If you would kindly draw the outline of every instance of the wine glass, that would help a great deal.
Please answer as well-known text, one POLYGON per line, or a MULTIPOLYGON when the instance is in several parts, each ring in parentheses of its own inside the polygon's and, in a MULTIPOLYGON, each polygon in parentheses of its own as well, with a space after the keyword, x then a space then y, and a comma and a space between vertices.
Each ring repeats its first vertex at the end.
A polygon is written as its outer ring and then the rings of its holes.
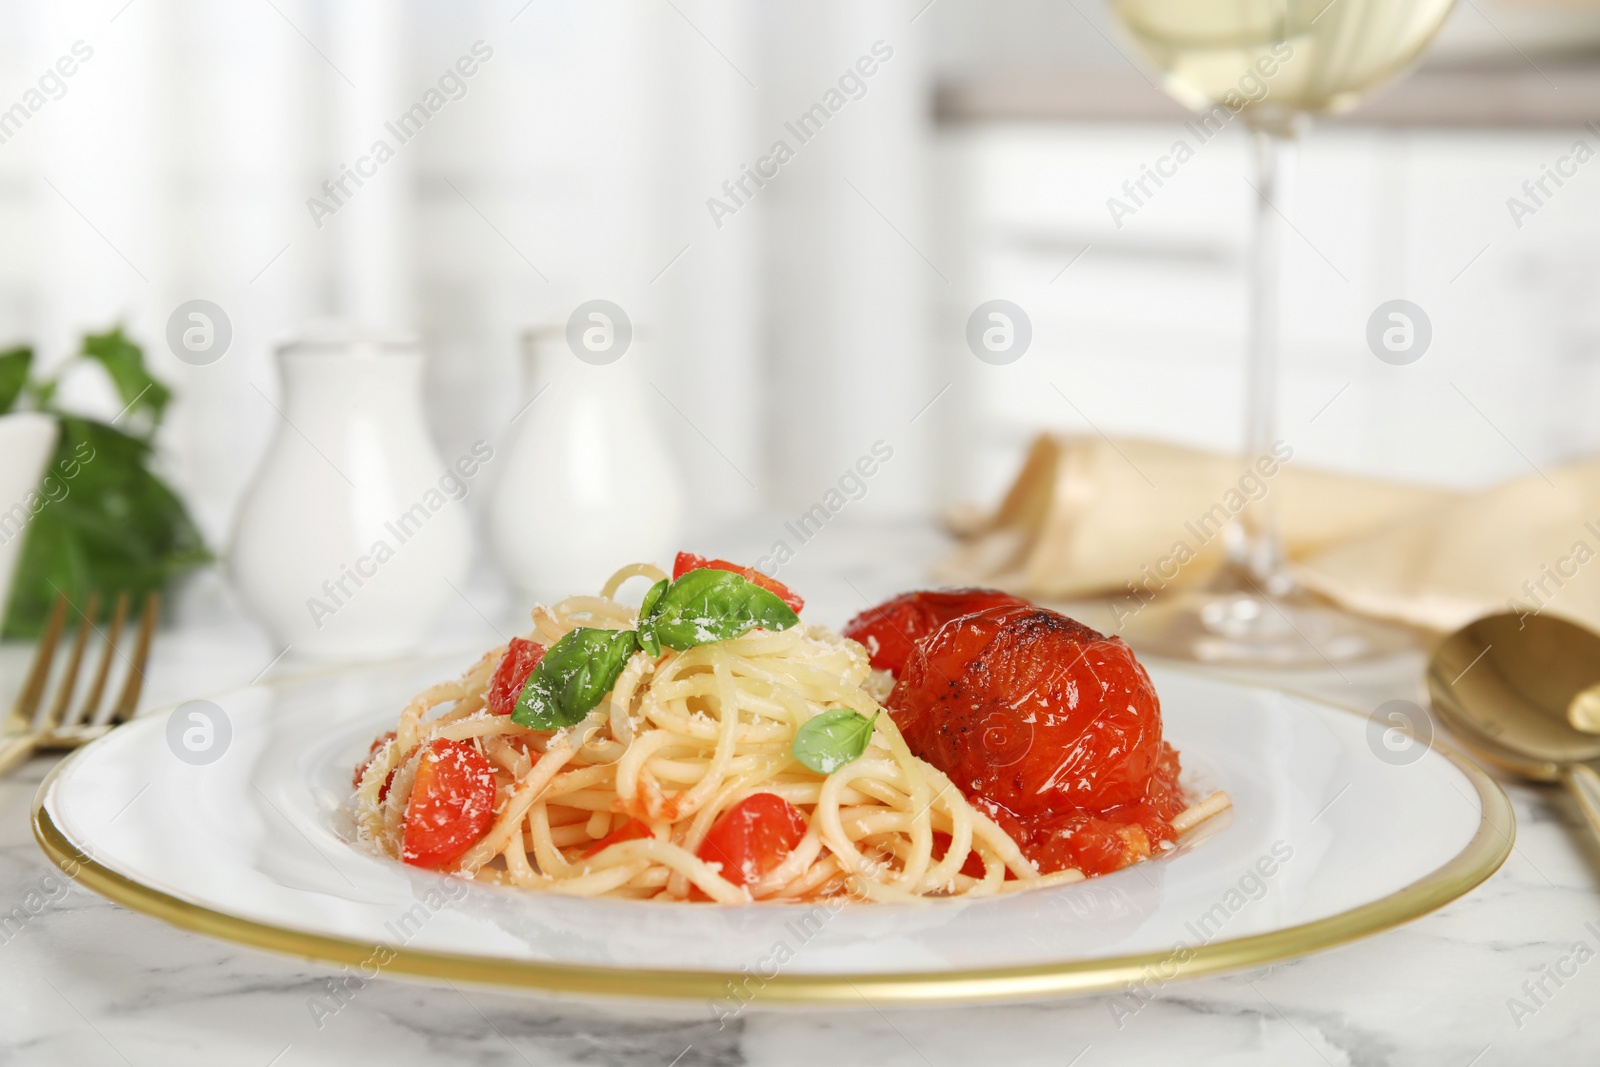
MULTIPOLYGON (((1289 174, 1295 145, 1312 115, 1343 111, 1412 62, 1432 40, 1454 0, 1111 0, 1112 12, 1146 57, 1163 71, 1166 91, 1201 115, 1200 123, 1215 131, 1240 118, 1252 134, 1256 162, 1254 235, 1251 254, 1244 439, 1246 462, 1271 454, 1277 429, 1279 345, 1279 273, 1289 174)), ((1129 628, 1128 640, 1143 650, 1183 658, 1240 665, 1297 666, 1375 658, 1412 645, 1406 631, 1347 613, 1298 589, 1286 568, 1272 493, 1246 507, 1227 534, 1227 562, 1205 590, 1180 595, 1140 613, 1129 628)))

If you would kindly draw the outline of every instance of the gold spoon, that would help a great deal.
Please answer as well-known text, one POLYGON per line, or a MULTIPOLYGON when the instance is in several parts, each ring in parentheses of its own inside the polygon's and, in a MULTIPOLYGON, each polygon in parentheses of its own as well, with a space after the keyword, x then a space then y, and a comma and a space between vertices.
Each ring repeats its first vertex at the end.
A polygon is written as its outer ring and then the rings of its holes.
POLYGON ((1573 722, 1585 715, 1590 699, 1600 700, 1595 680, 1600 676, 1600 638, 1579 626, 1554 617, 1499 614, 1479 619, 1446 638, 1435 650, 1428 665, 1427 681, 1434 709, 1468 749, 1513 773, 1543 781, 1561 781, 1575 797, 1595 831, 1600 835, 1600 777, 1586 762, 1600 758, 1600 735, 1575 728, 1573 722))
POLYGON ((1595 683, 1573 697, 1568 706, 1567 715, 1569 721, 1575 728, 1590 733, 1600 733, 1600 683, 1595 683))

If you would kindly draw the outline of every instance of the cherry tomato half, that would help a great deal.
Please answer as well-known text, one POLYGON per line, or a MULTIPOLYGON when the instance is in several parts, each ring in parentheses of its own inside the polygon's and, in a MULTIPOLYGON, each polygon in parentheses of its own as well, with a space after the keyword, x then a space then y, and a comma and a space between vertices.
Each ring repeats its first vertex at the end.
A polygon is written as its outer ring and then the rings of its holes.
POLYGON ((487 698, 487 707, 491 713, 499 715, 510 715, 515 709, 517 701, 530 675, 544 656, 546 649, 541 644, 518 637, 512 637, 506 652, 497 666, 491 681, 487 698))
POLYGON ((698 857, 706 862, 720 864, 720 875, 735 886, 744 886, 757 881, 778 866, 797 846, 807 831, 806 816, 792 804, 772 793, 755 793, 743 799, 718 818, 697 851, 698 857))
POLYGON ((438 739, 431 741, 422 754, 405 813, 402 858, 408 864, 436 869, 457 859, 485 834, 495 820, 496 786, 493 770, 488 760, 468 741, 438 739))

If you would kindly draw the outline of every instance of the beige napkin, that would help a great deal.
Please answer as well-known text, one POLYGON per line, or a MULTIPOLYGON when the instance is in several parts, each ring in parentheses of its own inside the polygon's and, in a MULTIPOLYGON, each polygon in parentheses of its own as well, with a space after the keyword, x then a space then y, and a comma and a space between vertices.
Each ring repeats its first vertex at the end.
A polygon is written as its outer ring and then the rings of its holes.
POLYGON ((1046 435, 1036 439, 1015 482, 993 513, 954 518, 952 525, 962 543, 935 571, 943 582, 993 585, 1042 599, 1125 592, 1129 583, 1163 590, 1204 584, 1222 560, 1225 537, 1218 529, 1252 499, 1273 495, 1293 568, 1305 584, 1353 609, 1444 630, 1517 600, 1528 610, 1550 610, 1600 626, 1600 561, 1586 565, 1600 550, 1600 460, 1568 466, 1474 495, 1367 480, 1301 467, 1286 444, 1255 462, 1146 441, 1046 435))
POLYGON ((1354 610, 1398 619, 1437 630, 1451 630, 1484 614, 1500 611, 1552 612, 1600 631, 1600 459, 1589 459, 1544 471, 1459 499, 1317 554, 1296 569, 1304 584, 1334 598, 1354 610))

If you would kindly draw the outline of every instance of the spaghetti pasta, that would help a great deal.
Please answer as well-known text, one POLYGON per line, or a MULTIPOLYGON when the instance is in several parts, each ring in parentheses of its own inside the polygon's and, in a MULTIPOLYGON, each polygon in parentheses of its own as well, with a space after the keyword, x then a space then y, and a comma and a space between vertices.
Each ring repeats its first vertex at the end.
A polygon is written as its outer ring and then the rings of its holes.
MULTIPOLYGON (((632 651, 608 691, 579 722, 553 730, 526 725, 491 709, 491 683, 513 646, 491 649, 458 679, 426 688, 402 710, 394 735, 379 744, 359 776, 355 802, 360 836, 386 855, 405 858, 408 820, 419 780, 442 772, 425 763, 440 743, 463 742, 480 754, 493 778, 493 809, 477 813, 465 799, 457 803, 482 829, 447 868, 482 881, 570 895, 727 903, 794 901, 845 895, 866 901, 894 902, 946 896, 986 896, 1078 880, 1084 874, 1072 869, 1042 875, 1015 840, 935 767, 912 753, 891 715, 882 714, 885 685, 864 647, 821 626, 801 623, 780 631, 761 629, 687 648, 632 651), (796 813, 788 839, 762 864, 735 870, 739 860, 707 846, 731 818, 763 794, 796 813), (816 716, 838 708, 853 709, 871 723, 864 751, 826 774, 795 757, 795 738, 816 716)), ((597 596, 576 596, 534 612, 529 639, 549 648, 581 628, 623 632, 640 626, 639 612, 616 598, 630 579, 671 580, 654 565, 636 564, 617 571, 597 596)), ((1216 793, 1178 817, 1192 824, 1226 806, 1226 796, 1216 793)), ((771 834, 770 819, 750 832, 771 834)))

